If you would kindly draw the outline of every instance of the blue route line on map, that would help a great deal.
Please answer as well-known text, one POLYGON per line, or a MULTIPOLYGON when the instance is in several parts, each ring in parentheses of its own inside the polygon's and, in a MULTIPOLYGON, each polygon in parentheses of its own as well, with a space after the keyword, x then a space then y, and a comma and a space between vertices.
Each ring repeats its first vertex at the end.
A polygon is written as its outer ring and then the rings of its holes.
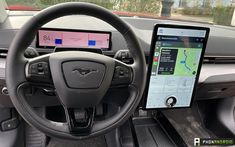
POLYGON ((187 58, 186 50, 184 50, 185 59, 185 63, 184 61, 185 65, 184 63, 185 67, 190 71, 192 70, 187 66, 186 62, 187 58))

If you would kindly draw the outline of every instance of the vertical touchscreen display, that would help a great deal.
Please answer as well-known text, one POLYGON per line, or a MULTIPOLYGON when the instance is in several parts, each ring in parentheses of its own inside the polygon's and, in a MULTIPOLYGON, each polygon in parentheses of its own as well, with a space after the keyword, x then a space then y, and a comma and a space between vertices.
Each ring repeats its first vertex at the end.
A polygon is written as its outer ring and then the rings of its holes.
POLYGON ((157 27, 152 41, 151 64, 149 64, 150 68, 149 67, 148 91, 146 105, 146 109, 158 108, 181 107, 189 107, 192 99, 195 88, 195 84, 197 81, 199 75, 201 62, 203 57, 205 47, 207 39, 207 29, 203 29, 176 27, 166 27, 157 27))

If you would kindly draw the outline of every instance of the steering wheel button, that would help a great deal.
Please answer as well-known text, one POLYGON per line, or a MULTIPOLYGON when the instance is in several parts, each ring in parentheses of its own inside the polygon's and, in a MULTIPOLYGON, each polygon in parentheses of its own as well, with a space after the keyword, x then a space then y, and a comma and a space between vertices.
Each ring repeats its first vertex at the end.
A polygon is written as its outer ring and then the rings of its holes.
POLYGON ((32 64, 30 67, 31 69, 35 69, 36 70, 37 69, 37 65, 36 64, 32 64))
POLYGON ((44 65, 44 69, 48 69, 48 64, 45 63, 44 65))
POLYGON ((38 67, 42 67, 42 63, 38 63, 38 67))
POLYGON ((38 70, 43 70, 43 67, 38 67, 38 70))
POLYGON ((119 75, 122 76, 124 75, 124 71, 122 69, 119 71, 119 75))
POLYGON ((49 71, 48 70, 44 70, 44 74, 48 75, 49 73, 49 71))
POLYGON ((127 58, 127 53, 125 52, 121 52, 121 58, 123 59, 127 58))
POLYGON ((36 69, 31 69, 31 74, 37 74, 38 73, 36 69))
POLYGON ((44 70, 38 70, 38 72, 37 72, 39 75, 43 75, 44 74, 44 70))

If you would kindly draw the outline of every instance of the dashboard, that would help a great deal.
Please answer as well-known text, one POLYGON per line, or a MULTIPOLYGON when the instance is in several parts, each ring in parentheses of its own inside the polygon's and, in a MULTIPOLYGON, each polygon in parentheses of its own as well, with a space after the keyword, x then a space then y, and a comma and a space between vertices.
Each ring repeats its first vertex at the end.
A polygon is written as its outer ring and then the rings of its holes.
MULTIPOLYGON (((42 30, 40 30, 30 46, 35 49, 41 55, 53 52, 55 47, 64 47, 68 48, 77 46, 85 49, 98 48, 103 50, 103 54, 112 57, 119 51, 128 49, 126 42, 119 32, 118 32, 112 27, 103 21, 90 17, 73 15, 75 16, 68 16, 57 19, 45 25, 42 30), (65 37, 69 34, 74 37, 65 37), (66 44, 71 44, 75 46, 69 46, 66 44), (78 35, 82 33, 82 37, 78 35)), ((204 24, 202 25, 211 29, 207 45, 199 78, 198 80, 199 84, 197 85, 198 89, 195 96, 197 100, 220 98, 235 96, 235 54, 234 50, 235 34, 235 29, 233 28, 208 24, 204 24)), ((9 12, 9 16, 5 22, 0 25, 0 89, 5 88, 5 60, 9 46, 15 35, 20 29, 36 12, 25 13, 23 12, 13 12, 9 12)), ((187 25, 200 26, 203 24, 191 22, 184 22, 169 20, 164 20, 143 18, 123 17, 121 18, 128 23, 133 29, 139 40, 141 46, 145 53, 147 64, 149 59, 151 41, 154 24, 178 24, 187 25)), ((53 97, 48 95, 42 96, 43 92, 38 91, 38 96, 28 100, 37 105, 37 99, 41 98, 44 99, 44 103, 40 103, 39 105, 47 104, 56 105, 53 101, 53 97)), ((7 94, 2 92, 0 94, 0 105, 10 107, 12 105, 7 94)))

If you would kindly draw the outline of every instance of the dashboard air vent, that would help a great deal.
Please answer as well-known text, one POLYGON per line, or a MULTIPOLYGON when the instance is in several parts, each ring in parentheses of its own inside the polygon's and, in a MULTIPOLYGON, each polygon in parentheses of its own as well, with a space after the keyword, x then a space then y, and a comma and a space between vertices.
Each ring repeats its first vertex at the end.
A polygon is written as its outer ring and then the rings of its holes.
POLYGON ((204 57, 203 62, 205 64, 235 64, 235 57, 204 57))
POLYGON ((0 48, 0 58, 6 58, 7 56, 8 49, 6 48, 0 48))

